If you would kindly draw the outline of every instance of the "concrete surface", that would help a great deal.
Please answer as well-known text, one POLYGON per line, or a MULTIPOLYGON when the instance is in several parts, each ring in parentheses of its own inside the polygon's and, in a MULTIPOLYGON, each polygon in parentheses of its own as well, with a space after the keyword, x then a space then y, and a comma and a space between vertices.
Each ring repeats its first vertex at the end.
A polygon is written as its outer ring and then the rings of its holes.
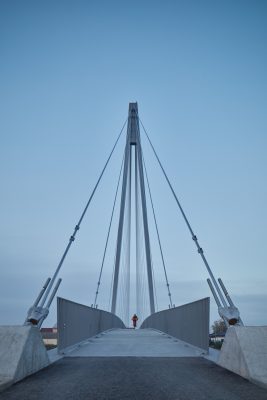
POLYGON ((196 357, 205 354, 203 350, 188 344, 171 336, 152 329, 117 329, 108 331, 88 340, 66 354, 71 357, 126 357, 130 356, 135 357, 196 357))
POLYGON ((204 354, 204 358, 210 361, 214 362, 218 364, 218 360, 220 355, 220 350, 215 349, 211 348, 209 348, 209 353, 205 355, 204 354))
POLYGON ((228 328, 218 361, 218 364, 225 368, 238 374, 245 378, 257 383, 267 388, 267 326, 257 327, 244 327, 235 326, 228 328))
POLYGON ((58 353, 58 349, 56 348, 50 350, 48 350, 47 353, 50 365, 51 364, 55 362, 64 357, 64 356, 58 353))
POLYGON ((31 326, 0 326, 0 390, 3 390, 6 386, 18 381, 31 374, 49 365, 49 362, 47 354, 39 329, 31 326))
POLYGON ((111 357, 66 357, 47 368, 29 377, 10 388, 0 395, 0 400, 46 400, 50 399, 63 400, 255 400, 267 400, 267 391, 257 386, 235 374, 220 367, 213 363, 202 358, 177 358, 171 357, 167 358, 111 357))

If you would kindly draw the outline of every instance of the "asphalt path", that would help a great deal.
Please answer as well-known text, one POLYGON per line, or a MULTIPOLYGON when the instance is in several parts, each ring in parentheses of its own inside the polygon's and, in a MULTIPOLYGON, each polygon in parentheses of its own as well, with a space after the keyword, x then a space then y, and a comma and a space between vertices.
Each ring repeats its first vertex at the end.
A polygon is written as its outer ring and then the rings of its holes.
POLYGON ((267 400, 267 390, 263 389, 201 357, 160 358, 140 357, 67 357, 58 361, 47 368, 21 381, 0 394, 0 400, 75 400, 129 400, 210 400, 267 400))

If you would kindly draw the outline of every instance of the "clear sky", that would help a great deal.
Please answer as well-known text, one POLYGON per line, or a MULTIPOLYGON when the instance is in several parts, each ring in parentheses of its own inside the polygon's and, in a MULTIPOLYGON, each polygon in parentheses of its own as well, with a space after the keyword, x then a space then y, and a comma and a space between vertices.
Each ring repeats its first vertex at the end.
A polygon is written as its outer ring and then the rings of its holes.
MULTIPOLYGON (((53 273, 118 133, 127 116, 129 101, 138 101, 139 113, 204 250, 216 277, 222 277, 246 325, 267 325, 267 257, 266 253, 267 195, 266 77, 267 3, 259 0, 203 1, 74 1, 6 1, 0 2, 0 119, 1 137, 0 158, 1 190, 0 274, 0 324, 20 324, 46 278, 53 273)), ((144 151, 150 179, 174 302, 177 305, 211 295, 206 282, 207 273, 143 136, 144 151)), ((125 137, 120 143, 60 275, 63 279, 58 295, 83 303, 92 304, 124 145, 125 137)), ((115 245, 110 245, 98 305, 107 308, 115 245)), ((152 245, 159 310, 168 304, 157 247, 152 245)), ((54 305, 45 326, 56 322, 54 305)), ((211 322, 217 318, 216 309, 212 298, 211 322)))

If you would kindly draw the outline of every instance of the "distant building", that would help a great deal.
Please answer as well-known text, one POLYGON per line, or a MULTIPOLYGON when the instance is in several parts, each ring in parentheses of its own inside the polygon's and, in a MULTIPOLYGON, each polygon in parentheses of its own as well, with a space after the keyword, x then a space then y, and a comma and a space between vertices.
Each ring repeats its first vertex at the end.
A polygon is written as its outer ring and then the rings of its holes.
POLYGON ((224 340, 225 336, 225 333, 223 332, 219 333, 216 334, 214 333, 209 334, 209 337, 210 343, 216 344, 214 343, 220 343, 222 344, 224 340))
POLYGON ((53 327, 55 328, 41 328, 41 331, 40 331, 45 345, 53 346, 57 346, 57 328, 53 327))

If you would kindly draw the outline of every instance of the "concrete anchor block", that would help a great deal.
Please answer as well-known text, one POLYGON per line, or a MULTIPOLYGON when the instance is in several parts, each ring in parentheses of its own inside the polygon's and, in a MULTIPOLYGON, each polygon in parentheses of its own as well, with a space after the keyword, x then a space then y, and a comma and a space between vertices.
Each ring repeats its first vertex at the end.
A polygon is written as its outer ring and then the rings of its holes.
POLYGON ((49 359, 39 329, 33 326, 0 326, 0 391, 4 389, 12 384, 21 380, 27 376, 32 374, 49 365, 49 359))
POLYGON ((267 388, 267 326, 252 327, 242 326, 233 326, 228 328, 222 348, 219 356, 218 363, 221 366, 263 387, 267 388))

